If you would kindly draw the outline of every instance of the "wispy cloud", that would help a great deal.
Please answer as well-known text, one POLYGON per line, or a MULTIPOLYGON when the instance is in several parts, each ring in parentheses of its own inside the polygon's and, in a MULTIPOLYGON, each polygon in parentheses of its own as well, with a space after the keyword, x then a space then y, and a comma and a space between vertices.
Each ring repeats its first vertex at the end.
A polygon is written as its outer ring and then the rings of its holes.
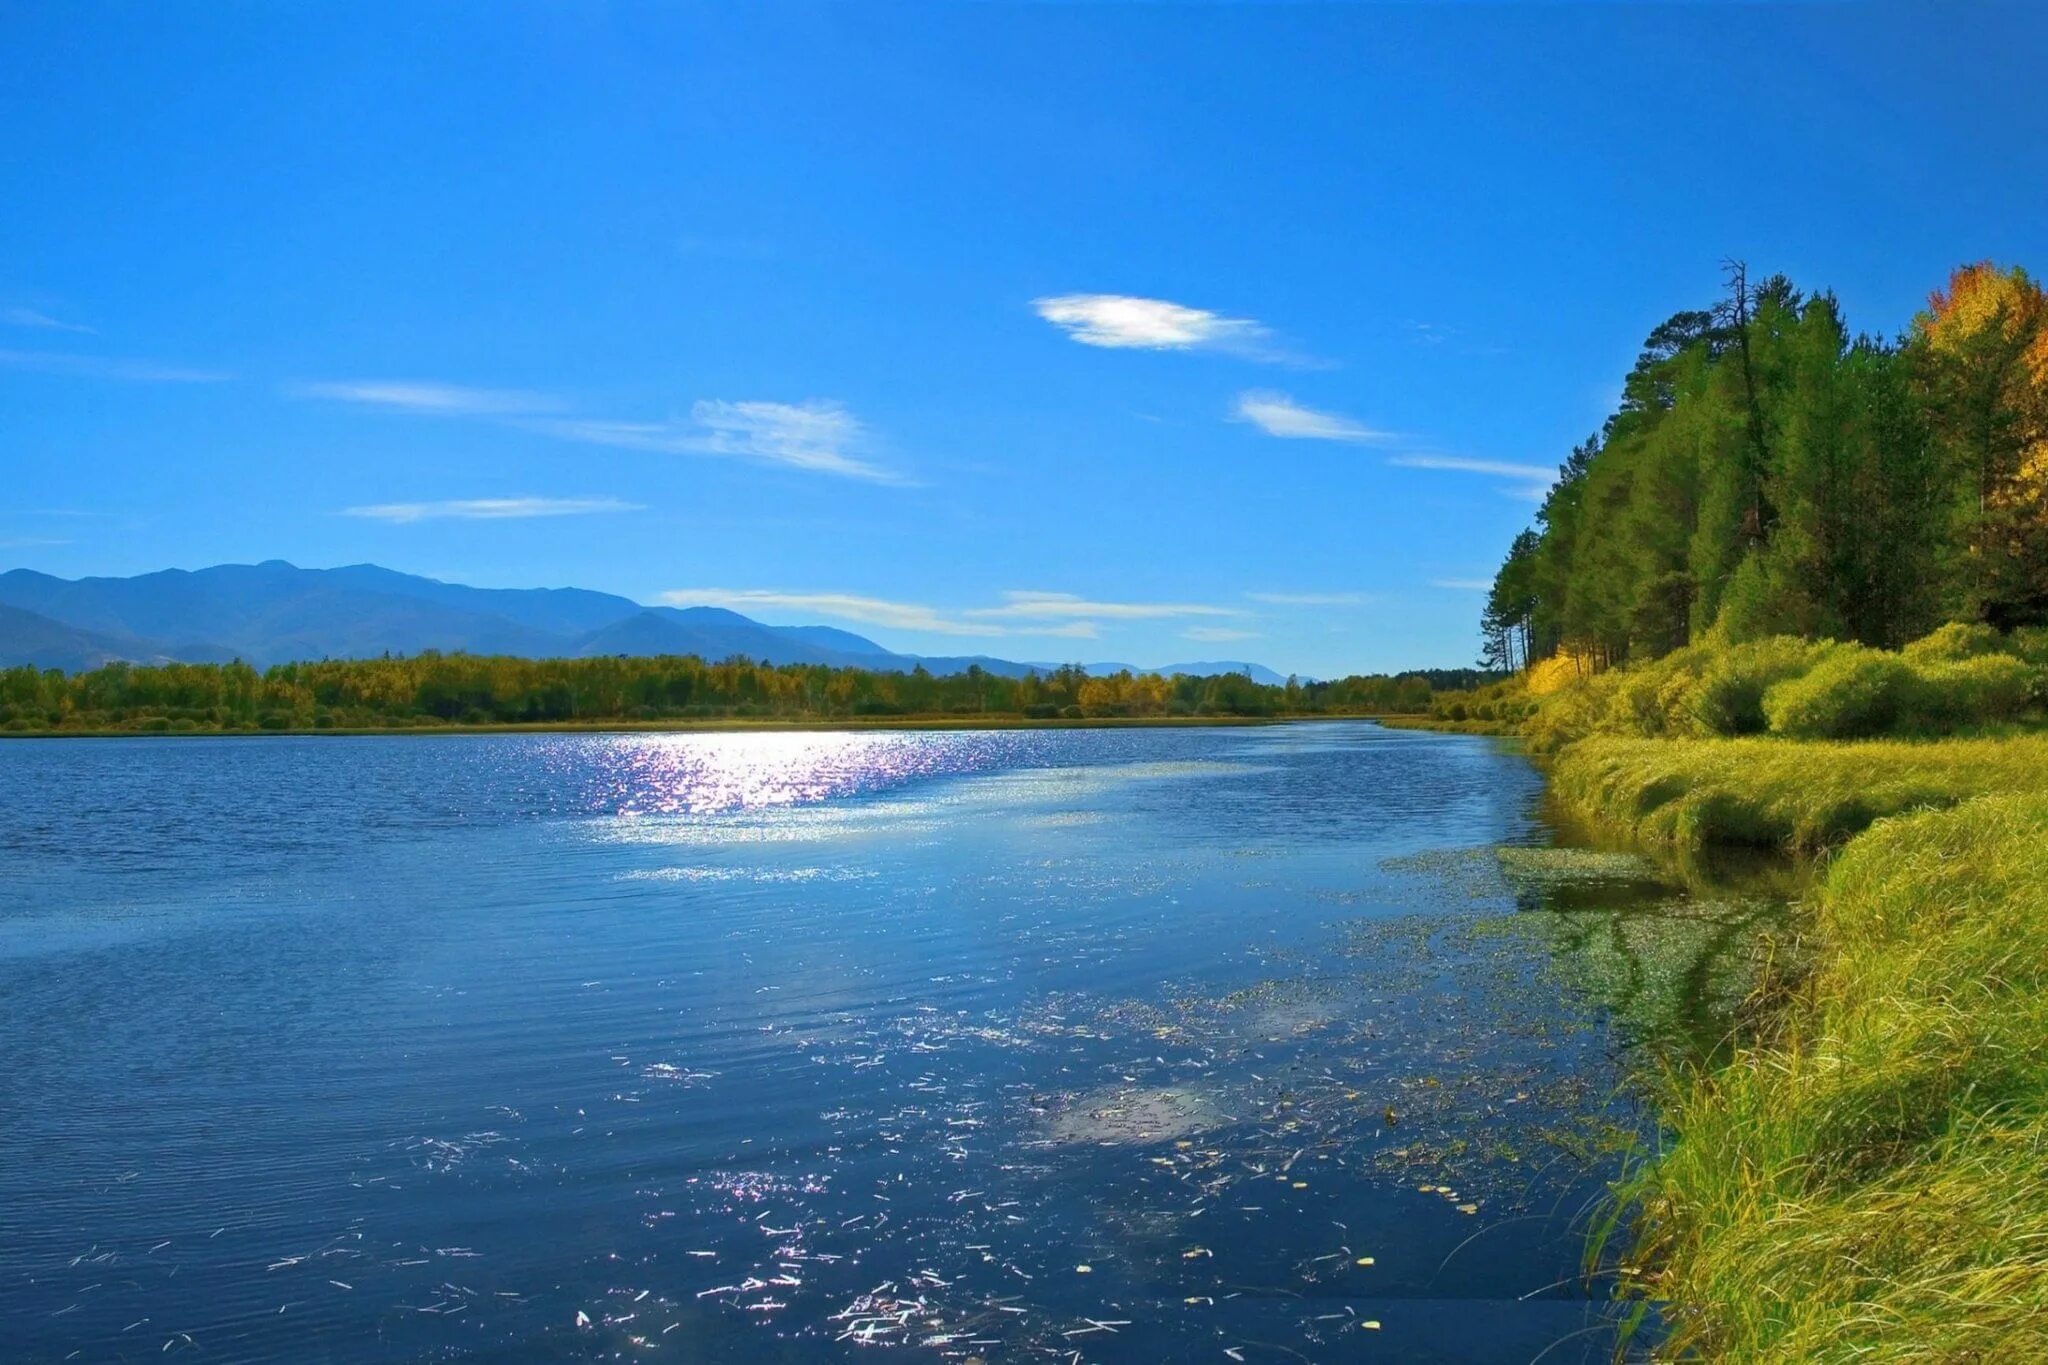
POLYGON ((1239 610, 1210 604, 1100 601, 1065 593, 1030 591, 1004 592, 1004 604, 998 607, 971 609, 963 614, 977 618, 1009 618, 1031 620, 1089 619, 1139 620, 1243 615, 1239 610))
POLYGON ((1176 350, 1214 350, 1263 361, 1300 362, 1275 342, 1272 331, 1260 323, 1165 300, 1113 294, 1069 294, 1035 299, 1032 306, 1040 317, 1062 329, 1071 339, 1082 344, 1111 349, 1176 350))
POLYGON ((1209 642, 1226 642, 1262 638, 1261 633, 1225 627, 1197 626, 1181 631, 1181 637, 1190 641, 1209 642))
POLYGON ((730 457, 876 482, 904 483, 902 475, 860 457, 872 443, 863 425, 841 404, 816 400, 795 404, 767 401, 702 400, 692 405, 689 420, 653 423, 576 418, 552 419, 522 424, 566 440, 664 453, 730 457))
POLYGON ((743 611, 766 610, 802 612, 902 630, 948 635, 990 637, 1013 636, 1083 639, 1098 638, 1103 621, 1241 616, 1240 610, 1204 604, 1096 601, 1069 593, 1007 592, 1001 606, 955 610, 851 592, 769 589, 691 588, 664 592, 661 600, 677 606, 712 605, 743 611))
POLYGON ((232 379, 232 374, 166 365, 150 361, 100 358, 68 354, 0 349, 0 367, 61 376, 149 383, 214 383, 232 379))
POLYGON ((1404 467, 1467 472, 1519 479, 1547 481, 1555 477, 1555 469, 1546 466, 1429 454, 1409 454, 1390 457, 1389 463, 1404 467))
POLYGON ((72 544, 71 540, 62 538, 23 536, 0 537, 0 549, 15 549, 62 546, 72 544))
POLYGON ((1265 604, 1281 606, 1352 606, 1363 605, 1370 600, 1368 595, 1360 592, 1300 593, 1247 592, 1243 594, 1247 599, 1265 604))
MULTIPOLYGON (((766 589, 694 588, 662 592, 662 600, 676 606, 713 605, 741 611, 773 610, 803 612, 902 630, 949 635, 990 637, 1015 633, 999 625, 962 619, 925 604, 891 600, 851 592, 766 589)), ((1085 632, 1063 632, 1086 638, 1094 633, 1092 626, 1085 632)))
POLYGON ((820 400, 800 402, 701 400, 692 405, 687 419, 644 421, 575 414, 567 401, 542 392, 472 387, 418 380, 348 380, 288 384, 284 392, 296 398, 338 401, 419 415, 481 419, 572 442, 662 453, 728 457, 877 482, 902 483, 903 476, 864 457, 874 442, 860 422, 841 404, 820 400))
POLYGON ((1430 586, 1434 588, 1457 591, 1490 591, 1493 585, 1491 580, 1475 578, 1446 578, 1430 580, 1430 586))
POLYGON ((393 380, 349 380, 299 383, 286 386, 289 394, 296 397, 332 400, 427 415, 485 417, 509 417, 561 411, 565 404, 548 395, 524 391, 468 387, 429 381, 393 380))
POLYGON ((1290 439, 1310 439, 1358 443, 1394 440, 1394 434, 1371 429, 1343 415, 1304 407, 1287 394, 1271 391, 1256 390, 1242 393, 1235 402, 1234 415, 1237 420, 1250 422, 1272 436, 1290 439))
POLYGON ((1392 456, 1388 463, 1404 467, 1481 474, 1513 481, 1499 488, 1501 494, 1523 500, 1542 502, 1555 478, 1557 472, 1548 466, 1422 453, 1392 456))
POLYGON ((343 515, 402 524, 441 519, 488 520, 542 518, 644 510, 640 505, 609 497, 554 498, 540 497, 503 497, 366 505, 344 509, 343 515))
POLYGON ((89 326, 60 320, 38 311, 22 307, 11 307, 0 311, 0 321, 12 326, 90 335, 96 335, 96 330, 89 326))

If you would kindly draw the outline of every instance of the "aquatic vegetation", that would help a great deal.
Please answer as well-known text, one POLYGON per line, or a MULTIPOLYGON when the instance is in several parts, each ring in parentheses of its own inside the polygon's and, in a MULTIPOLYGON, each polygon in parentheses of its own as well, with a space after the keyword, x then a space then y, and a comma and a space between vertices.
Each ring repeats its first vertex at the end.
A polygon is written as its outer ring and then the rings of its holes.
POLYGON ((1579 884, 1590 881, 1644 881, 1652 879, 1655 872, 1648 860, 1634 853, 1566 847, 1501 847, 1495 851, 1508 882, 1517 889, 1541 889, 1579 884))
POLYGON ((1076 1097, 1067 1108, 1051 1117, 1045 1128, 1047 1139, 1056 1144, 1120 1144, 1141 1145, 1187 1138, 1228 1124, 1231 1120, 1209 1097, 1194 1091, 1169 1087, 1149 1088, 1122 1088, 1076 1097))

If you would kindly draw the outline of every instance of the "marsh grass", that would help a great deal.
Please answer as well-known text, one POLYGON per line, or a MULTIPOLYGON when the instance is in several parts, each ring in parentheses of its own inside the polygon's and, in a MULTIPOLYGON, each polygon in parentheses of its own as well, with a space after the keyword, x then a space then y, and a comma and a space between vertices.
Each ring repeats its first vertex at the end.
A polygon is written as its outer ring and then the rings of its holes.
POLYGON ((1569 809, 1651 847, 1691 849, 1730 844, 1813 852, 1835 847, 1883 817, 1951 807, 1983 794, 2048 794, 2048 734, 2016 734, 2008 737, 1912 741, 1809 742, 1776 738, 1652 740, 1595 735, 1569 746, 1554 762, 1553 792, 1569 809))
MULTIPOLYGON (((1883 823, 1846 845, 1812 905, 1811 933, 1821 950, 1767 1016, 1774 1026, 1719 1066, 1676 1070, 1668 1077, 1666 1121, 1677 1137, 1635 1171, 1615 1208, 1634 1207, 1632 1263, 1652 1268, 1647 1292, 1669 1304, 1663 1354, 1674 1358, 1822 1361, 2048 1361, 2048 897, 2048 795, 1999 795, 1883 823)), ((2006 780, 2024 760, 2012 754, 1994 765, 2006 780)), ((1824 768, 1826 748, 1803 753, 1824 768)))

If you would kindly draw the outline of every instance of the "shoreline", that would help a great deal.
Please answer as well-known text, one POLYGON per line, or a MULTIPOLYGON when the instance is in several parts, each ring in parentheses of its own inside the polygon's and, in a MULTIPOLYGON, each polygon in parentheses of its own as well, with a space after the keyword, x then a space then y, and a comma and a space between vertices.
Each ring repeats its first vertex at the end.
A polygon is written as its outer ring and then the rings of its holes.
POLYGON ((83 739, 246 739, 324 737, 447 737, 469 735, 546 734, 772 733, 783 732, 1153 729, 1260 727, 1299 723, 1371 721, 1393 728, 1436 728, 1401 724, 1427 717, 1372 714, 1307 714, 1280 716, 1033 718, 1017 716, 745 717, 682 718, 642 721, 623 719, 582 722, 491 723, 402 726, 352 726, 170 730, 86 728, 0 731, 0 741, 83 739))

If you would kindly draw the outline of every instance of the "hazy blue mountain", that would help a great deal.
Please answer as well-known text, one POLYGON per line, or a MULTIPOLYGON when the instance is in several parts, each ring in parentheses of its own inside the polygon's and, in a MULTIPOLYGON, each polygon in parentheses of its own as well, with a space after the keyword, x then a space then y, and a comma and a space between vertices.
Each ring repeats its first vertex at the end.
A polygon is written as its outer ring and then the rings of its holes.
POLYGON ((1198 661, 1165 665, 1146 670, 1166 675, 1181 674, 1205 676, 1227 673, 1247 674, 1253 681, 1268 685, 1283 685, 1287 680, 1286 676, 1262 665, 1245 661, 1198 661))
POLYGON ((842 629, 823 626, 797 626, 776 628, 786 637, 801 640, 833 652, 849 655, 889 656, 892 652, 872 641, 842 629))
MULTIPOLYGON (((901 655, 847 630, 824 626, 774 627, 720 607, 648 607, 621 596, 579 589, 487 589, 449 583, 366 564, 307 570, 279 560, 259 564, 68 580, 21 568, 0 576, 0 666, 28 663, 74 671, 122 658, 135 661, 244 659, 260 667, 286 661, 443 651, 532 657, 685 654, 716 660, 737 655, 770 662, 957 673, 974 666, 1012 678, 1056 667, 977 656, 901 655)), ((1279 681, 1269 670, 1242 663, 1178 664, 1153 672, 1247 672, 1262 681, 1279 681)), ((1115 672, 1126 665, 1095 663, 1088 672, 1115 672)))
POLYGON ((509 589, 483 589, 401 573, 368 563, 323 571, 302 569, 298 572, 324 574, 330 581, 386 594, 412 597, 456 608, 501 617, 527 627, 553 634, 582 634, 600 629, 648 610, 644 606, 622 596, 577 588, 509 589))
POLYGON ((40 614, 9 606, 0 606, 0 660, 11 666, 25 664, 40 668, 58 668, 68 673, 92 669, 117 660, 152 662, 169 661, 172 656, 159 645, 131 635, 98 632, 74 627, 40 614))
POLYGON ((900 658, 874 645, 873 652, 844 652, 826 649, 803 638, 793 638, 785 628, 771 627, 721 608, 640 608, 636 614, 577 638, 568 649, 557 651, 583 657, 610 655, 694 655, 714 660, 740 655, 776 663, 806 663, 833 666, 887 667, 900 658))

